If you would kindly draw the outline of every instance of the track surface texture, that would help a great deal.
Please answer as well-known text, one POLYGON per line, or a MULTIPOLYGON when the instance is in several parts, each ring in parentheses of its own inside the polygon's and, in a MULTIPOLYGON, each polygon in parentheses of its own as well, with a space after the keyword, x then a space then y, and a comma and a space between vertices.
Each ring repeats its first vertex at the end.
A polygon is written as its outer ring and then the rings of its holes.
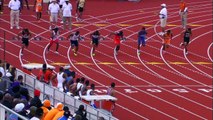
MULTIPOLYGON (((189 8, 188 19, 188 26, 192 28, 193 37, 191 38, 189 46, 189 54, 185 55, 184 48, 178 45, 183 41, 181 35, 182 31, 180 17, 178 13, 179 7, 179 0, 150 0, 152 1, 144 0, 140 2, 134 2, 111 0, 88 0, 86 4, 85 11, 83 15, 83 22, 78 22, 72 17, 72 28, 71 32, 67 30, 61 30, 61 36, 65 38, 72 32, 79 30, 86 40, 80 42, 79 51, 78 56, 74 56, 69 41, 65 40, 60 41, 59 54, 54 54, 55 46, 53 45, 50 52, 46 53, 47 46, 49 42, 50 35, 49 24, 49 16, 44 10, 41 22, 37 22, 32 5, 30 11, 25 8, 20 16, 20 28, 29 28, 33 36, 40 36, 42 40, 38 41, 31 39, 29 48, 24 50, 24 55, 20 56, 21 41, 12 39, 21 30, 10 30, 10 19, 8 7, 4 7, 4 14, 0 14, 0 59, 4 59, 4 40, 3 31, 6 31, 6 44, 5 48, 6 57, 6 61, 10 63, 17 68, 22 69, 21 64, 32 63, 45 63, 53 65, 56 67, 55 71, 57 72, 60 65, 67 64, 72 65, 72 69, 76 71, 79 77, 84 76, 96 85, 96 90, 97 94, 106 94, 105 91, 112 81, 116 83, 116 96, 118 99, 113 115, 121 120, 139 120, 148 119, 155 120, 159 119, 164 120, 178 119, 187 120, 199 120, 203 119, 208 120, 212 120, 212 87, 212 49, 213 45, 212 40, 212 0, 185 0, 189 8), (123 30, 127 40, 121 43, 121 47, 118 55, 114 55, 114 44, 112 38, 107 37, 105 40, 101 41, 99 46, 96 51, 96 55, 92 56, 91 51, 90 38, 90 34, 99 28, 101 35, 106 36, 115 31, 123 30), (155 14, 160 11, 162 3, 166 3, 168 12, 168 24, 166 28, 172 30, 174 36, 168 49, 163 54, 162 47, 162 37, 157 34, 162 31, 159 25, 159 17, 155 14), (141 54, 137 55, 137 34, 143 25, 147 28, 148 35, 146 46, 141 48, 141 54)), ((75 15, 75 2, 72 0, 73 10, 73 15, 75 15)), ((34 75, 38 74, 38 70, 32 70, 34 75)), ((62 24, 57 24, 62 27, 62 24)))

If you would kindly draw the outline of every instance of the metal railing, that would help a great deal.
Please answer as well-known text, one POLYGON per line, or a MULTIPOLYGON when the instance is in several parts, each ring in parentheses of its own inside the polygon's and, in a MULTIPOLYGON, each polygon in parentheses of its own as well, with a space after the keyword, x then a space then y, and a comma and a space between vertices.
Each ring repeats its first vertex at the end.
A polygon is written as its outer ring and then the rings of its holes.
POLYGON ((0 120, 8 120, 8 118, 10 114, 14 114, 15 115, 19 117, 17 118, 21 118, 23 120, 29 120, 29 119, 21 115, 20 115, 14 111, 9 108, 5 106, 0 103, 0 120))
POLYGON ((93 107, 71 96, 66 94, 66 93, 60 91, 56 88, 47 84, 41 82, 34 77, 25 73, 22 71, 18 69, 17 70, 16 76, 22 75, 24 79, 23 83, 24 81, 25 86, 29 91, 30 96, 33 97, 34 95, 34 89, 39 89, 41 92, 40 99, 43 100, 48 99, 50 100, 52 105, 54 105, 59 102, 60 102, 69 107, 72 114, 77 110, 79 106, 83 104, 84 105, 87 112, 87 118, 90 120, 96 120, 100 117, 104 117, 105 119, 106 120, 118 120, 117 118, 113 117, 110 113, 106 112, 103 112, 103 110, 93 108, 93 107))

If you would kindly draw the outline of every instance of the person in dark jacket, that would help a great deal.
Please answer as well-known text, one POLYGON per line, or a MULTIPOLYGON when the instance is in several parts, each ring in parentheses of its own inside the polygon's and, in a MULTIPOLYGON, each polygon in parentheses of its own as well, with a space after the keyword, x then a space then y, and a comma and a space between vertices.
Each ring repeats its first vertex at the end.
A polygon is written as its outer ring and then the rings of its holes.
POLYGON ((84 110, 84 105, 80 105, 79 108, 75 113, 76 115, 80 115, 82 118, 82 120, 89 120, 86 118, 87 114, 87 113, 85 109, 84 110))
POLYGON ((32 98, 32 100, 30 102, 30 106, 34 106, 38 108, 42 107, 42 104, 40 98, 39 100, 40 95, 40 91, 36 89, 34 91, 34 98, 32 98))

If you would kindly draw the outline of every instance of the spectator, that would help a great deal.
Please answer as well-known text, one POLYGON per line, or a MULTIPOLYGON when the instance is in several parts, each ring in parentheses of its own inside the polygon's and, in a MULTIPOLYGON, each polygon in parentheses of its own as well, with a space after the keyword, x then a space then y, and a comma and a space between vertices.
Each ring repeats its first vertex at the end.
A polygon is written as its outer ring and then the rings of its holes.
POLYGON ((57 0, 52 0, 52 2, 49 6, 48 8, 50 15, 50 25, 49 29, 51 30, 53 28, 57 26, 57 22, 59 10, 60 10, 59 6, 56 1, 57 0))
POLYGON ((111 88, 110 86, 107 90, 107 95, 109 95, 113 97, 115 97, 115 88, 114 90, 115 86, 115 83, 113 81, 111 84, 111 88))
POLYGON ((14 82, 16 75, 16 68, 14 67, 12 67, 10 71, 11 76, 9 75, 11 77, 9 77, 12 82, 14 82))
POLYGON ((65 4, 64 2, 62 7, 63 17, 63 26, 64 30, 67 24, 68 24, 69 30, 71 30, 71 15, 72 17, 71 13, 72 9, 72 4, 68 1, 70 0, 65 0, 65 4))
POLYGON ((41 120, 44 120, 45 117, 49 111, 50 109, 51 111, 51 102, 48 100, 44 100, 43 105, 41 108, 43 109, 43 114, 41 120))
POLYGON ((0 103, 2 103, 3 97, 4 97, 3 92, 0 91, 0 103))
POLYGON ((81 81, 77 83, 77 89, 76 94, 80 96, 82 96, 81 90, 83 86, 85 79, 83 76, 80 80, 81 81))
POLYGON ((43 110, 40 108, 38 108, 35 113, 35 116, 29 120, 41 120, 41 118, 43 114, 43 110))
POLYGON ((3 77, 2 73, 0 71, 0 91, 6 91, 7 87, 7 82, 6 81, 10 79, 5 76, 3 77))
POLYGON ((0 14, 3 14, 3 11, 4 7, 3 9, 4 5, 4 0, 0 0, 0 14))
POLYGON ((74 115, 76 116, 72 119, 75 120, 82 120, 82 117, 79 115, 74 115))
POLYGON ((13 82, 11 85, 11 86, 8 91, 13 97, 16 93, 19 93, 20 89, 20 83, 18 82, 13 82))
POLYGON ((52 82, 53 80, 53 79, 57 78, 57 87, 58 89, 63 91, 63 83, 65 80, 63 77, 64 71, 63 73, 64 70, 62 66, 61 68, 60 66, 59 71, 56 75, 52 77, 52 82))
POLYGON ((97 120, 105 120, 104 117, 99 117, 99 119, 97 120))
POLYGON ((40 95, 40 91, 36 89, 34 91, 34 98, 32 98, 30 102, 30 106, 34 106, 38 108, 40 108, 42 105, 40 98, 39 100, 40 95))
POLYGON ((2 61, 0 59, 0 72, 3 77, 5 74, 4 65, 2 61))
POLYGON ((28 101, 29 101, 30 98, 28 89, 23 87, 21 87, 20 90, 21 99, 28 101))
POLYGON ((80 120, 89 120, 86 118, 87 114, 87 113, 85 109, 84 110, 84 105, 80 105, 79 108, 75 113, 76 115, 80 115, 82 119, 80 120))
POLYGON ((64 106, 63 110, 59 112, 54 116, 53 120, 57 120, 63 116, 65 112, 69 112, 69 108, 66 106, 64 106))
POLYGON ((39 80, 42 82, 47 83, 45 84, 49 84, 52 77, 53 72, 52 71, 49 67, 48 69, 46 64, 43 64, 42 69, 43 70, 40 70, 38 75, 37 78, 39 80))
MULTIPOLYGON (((19 103, 15 106, 14 110, 19 114, 25 117, 27 117, 27 112, 28 111, 24 110, 25 106, 23 103, 19 103)), ((23 120, 20 118, 18 118, 18 120, 23 120)))
MULTIPOLYGON (((88 89, 86 95, 89 96, 95 95, 94 91, 95 93, 94 89, 95 91, 95 85, 93 84, 91 84, 90 87, 89 91, 88 89)), ((94 102, 94 100, 92 100, 91 102, 90 100, 90 105, 95 108, 97 108, 97 107, 94 102)))
POLYGON ((31 106, 30 109, 30 113, 28 114, 28 118, 30 118, 30 119, 34 117, 36 113, 37 107, 33 106, 31 106))
POLYGON ((19 12, 20 6, 20 1, 18 0, 10 0, 9 5, 8 3, 8 7, 9 7, 11 11, 10 12, 10 22, 11 26, 10 29, 13 29, 14 26, 16 26, 17 29, 19 29, 19 18, 20 10, 19 12), (15 23, 15 25, 13 24, 15 23))
MULTIPOLYGON (((70 111, 65 111, 62 117, 57 120, 68 120, 69 116, 71 116, 70 111)), ((75 120, 76 120, 76 119, 75 118, 75 120)))
POLYGON ((167 24, 167 13, 166 4, 161 4, 161 8, 162 8, 159 14, 161 24, 160 25, 162 29, 163 34, 165 32, 165 28, 167 24))
POLYGON ((72 96, 76 96, 77 94, 77 85, 80 81, 80 78, 77 78, 75 83, 71 85, 70 84, 69 90, 72 95, 72 96))
POLYGON ((44 0, 35 0, 34 5, 34 9, 35 9, 38 22, 40 22, 41 17, 42 15, 43 1, 44 0))
POLYGON ((18 81, 20 85, 24 85, 23 82, 23 76, 21 75, 19 75, 17 79, 17 83, 18 81))
POLYGON ((86 95, 86 93, 88 89, 89 84, 89 80, 86 80, 81 90, 82 95, 86 95))
POLYGON ((58 103, 55 107, 56 108, 51 109, 47 114, 44 119, 45 120, 52 120, 58 112, 62 111, 64 106, 62 103, 58 103))
MULTIPOLYGON (((20 2, 20 10, 22 10, 24 5, 23 2, 23 0, 19 0, 20 2)), ((30 9, 29 6, 28 2, 29 4, 28 0, 25 0, 27 7, 28 11, 30 9)))
POLYGON ((186 1, 185 3, 184 0, 180 0, 180 8, 179 13, 181 18, 181 22, 183 29, 186 29, 187 25, 187 17, 188 9, 186 5, 186 1))
POLYGON ((71 72, 74 72, 75 75, 75 73, 76 72, 70 70, 71 66, 70 65, 66 65, 65 67, 64 65, 64 74, 65 72, 67 76, 66 81, 67 85, 67 90, 69 88, 68 85, 69 86, 74 83, 74 76, 72 76, 73 73, 71 72))

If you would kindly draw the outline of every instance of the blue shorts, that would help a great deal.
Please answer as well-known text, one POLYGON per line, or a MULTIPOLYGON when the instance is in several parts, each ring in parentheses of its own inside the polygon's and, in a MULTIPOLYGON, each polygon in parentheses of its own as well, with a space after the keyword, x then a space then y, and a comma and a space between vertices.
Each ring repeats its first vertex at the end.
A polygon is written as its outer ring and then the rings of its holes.
POLYGON ((140 36, 138 39, 138 45, 142 45, 141 44, 144 46, 145 46, 145 42, 146 38, 145 36, 140 36))

